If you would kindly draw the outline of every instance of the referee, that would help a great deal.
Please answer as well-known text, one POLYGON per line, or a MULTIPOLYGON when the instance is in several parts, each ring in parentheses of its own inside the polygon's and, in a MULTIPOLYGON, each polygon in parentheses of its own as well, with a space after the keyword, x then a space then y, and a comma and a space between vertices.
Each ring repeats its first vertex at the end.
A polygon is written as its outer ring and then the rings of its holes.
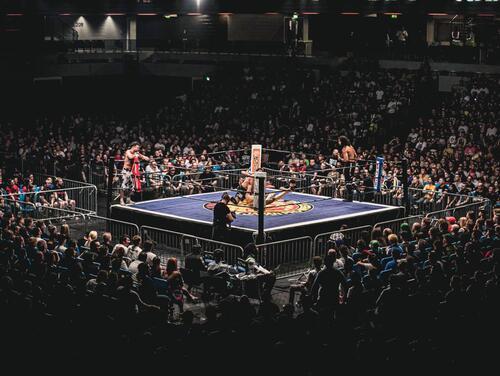
POLYGON ((220 201, 214 206, 213 213, 213 220, 212 239, 220 241, 227 241, 227 238, 229 231, 230 224, 235 220, 235 213, 231 212, 227 204, 230 202, 230 196, 226 193, 224 193, 220 201))

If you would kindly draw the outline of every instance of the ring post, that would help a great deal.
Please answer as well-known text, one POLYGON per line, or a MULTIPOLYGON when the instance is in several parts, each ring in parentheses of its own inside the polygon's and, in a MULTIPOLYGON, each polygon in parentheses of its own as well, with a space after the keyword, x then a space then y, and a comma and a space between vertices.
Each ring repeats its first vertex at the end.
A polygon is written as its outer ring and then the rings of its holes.
POLYGON ((256 189, 257 198, 258 220, 258 227, 257 244, 264 244, 264 221, 265 199, 265 187, 266 173, 258 170, 255 174, 257 181, 256 189))

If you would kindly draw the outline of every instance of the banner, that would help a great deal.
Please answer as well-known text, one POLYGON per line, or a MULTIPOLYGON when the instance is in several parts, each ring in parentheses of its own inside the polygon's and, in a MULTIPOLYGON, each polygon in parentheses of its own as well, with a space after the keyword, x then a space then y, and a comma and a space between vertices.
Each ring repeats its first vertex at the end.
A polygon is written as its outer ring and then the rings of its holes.
POLYGON ((251 173, 255 173, 257 169, 261 168, 262 154, 262 146, 260 145, 252 145, 251 156, 251 165, 250 169, 251 173))
POLYGON ((376 160, 376 167, 375 176, 374 187, 377 192, 380 192, 382 183, 382 175, 384 159, 383 157, 377 157, 376 160))

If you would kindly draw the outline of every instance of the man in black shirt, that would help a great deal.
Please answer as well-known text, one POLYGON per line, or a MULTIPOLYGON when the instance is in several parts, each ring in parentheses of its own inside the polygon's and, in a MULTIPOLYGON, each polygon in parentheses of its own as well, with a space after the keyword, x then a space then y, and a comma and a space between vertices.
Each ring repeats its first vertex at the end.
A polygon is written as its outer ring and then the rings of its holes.
POLYGON ((220 201, 214 206, 213 215, 213 225, 212 238, 215 240, 226 241, 228 230, 228 225, 235 220, 235 214, 230 211, 228 204, 230 200, 230 196, 226 193, 224 193, 220 201))
POLYGON ((328 253, 325 257, 324 262, 325 268, 318 272, 315 280, 313 284, 311 294, 314 301, 316 301, 317 306, 320 311, 326 313, 330 313, 334 311, 340 303, 339 291, 342 290, 344 297, 347 290, 347 284, 343 273, 334 267, 335 257, 332 253, 328 253))
POLYGON ((184 265, 185 269, 189 271, 190 275, 189 280, 185 279, 185 281, 188 286, 188 291, 190 291, 193 284, 196 285, 202 282, 204 275, 207 270, 205 264, 201 255, 201 245, 195 244, 192 249, 192 253, 188 254, 185 259, 184 265))
POLYGON ((195 276, 199 279, 201 272, 207 270, 201 255, 201 245, 195 244, 192 249, 192 253, 188 254, 185 259, 185 269, 192 271, 195 276))

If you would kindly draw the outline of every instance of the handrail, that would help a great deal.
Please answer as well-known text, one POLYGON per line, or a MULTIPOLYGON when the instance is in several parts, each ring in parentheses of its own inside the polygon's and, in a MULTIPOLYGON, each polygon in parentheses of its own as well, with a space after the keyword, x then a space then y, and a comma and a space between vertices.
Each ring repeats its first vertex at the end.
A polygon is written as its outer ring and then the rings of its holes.
POLYGON ((300 240, 306 240, 308 239, 312 241, 313 240, 312 237, 308 236, 303 236, 305 237, 301 237, 276 241, 268 243, 256 244, 257 249, 258 248, 261 247, 268 246, 285 243, 300 240))
POLYGON ((366 226, 360 226, 352 228, 349 228, 341 230, 335 230, 318 234, 314 237, 314 241, 316 244, 316 239, 320 237, 330 235, 334 233, 338 233, 351 232, 358 230, 362 231, 368 229, 372 229, 372 226, 368 225, 364 225, 366 226))
POLYGON ((65 188, 53 190, 34 191, 25 192, 21 193, 14 193, 0 194, 0 198, 4 198, 13 196, 30 195, 35 195, 39 194, 64 192, 67 191, 80 190, 83 188, 93 188, 97 190, 97 186, 90 184, 87 185, 82 187, 75 187, 65 188))

